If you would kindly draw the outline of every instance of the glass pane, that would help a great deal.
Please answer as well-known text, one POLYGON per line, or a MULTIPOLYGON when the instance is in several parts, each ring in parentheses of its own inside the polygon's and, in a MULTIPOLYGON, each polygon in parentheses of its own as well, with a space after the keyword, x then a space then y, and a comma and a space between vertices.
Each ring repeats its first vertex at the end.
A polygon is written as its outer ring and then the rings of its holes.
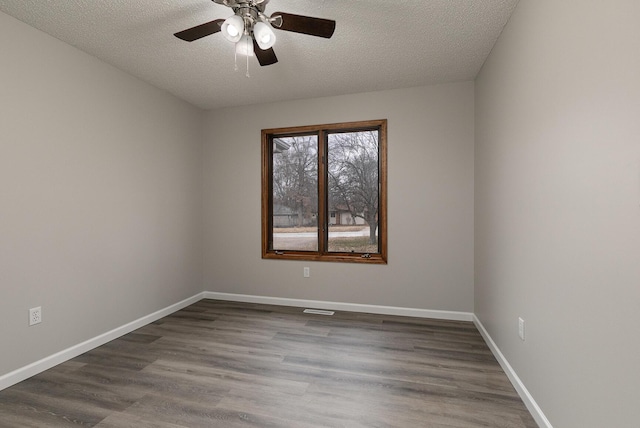
POLYGON ((273 222, 271 250, 289 250, 318 251, 318 185, 317 178, 318 156, 318 139, 316 135, 306 136, 285 137, 273 139, 273 222))
POLYGON ((378 237, 379 180, 378 141, 378 130, 368 130, 355 132, 328 134, 328 176, 329 190, 328 201, 329 221, 328 252, 379 253, 378 237))

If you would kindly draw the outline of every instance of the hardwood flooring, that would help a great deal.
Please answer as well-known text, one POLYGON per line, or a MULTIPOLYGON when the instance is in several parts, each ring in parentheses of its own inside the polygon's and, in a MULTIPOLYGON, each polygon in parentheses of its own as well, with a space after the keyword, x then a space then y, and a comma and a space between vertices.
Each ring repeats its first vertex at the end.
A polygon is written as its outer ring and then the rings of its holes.
POLYGON ((537 426, 472 323, 339 312, 332 316, 303 314, 301 308, 204 300, 0 392, 0 427, 62 427, 67 426, 160 428, 231 427, 324 427, 533 428, 537 426))

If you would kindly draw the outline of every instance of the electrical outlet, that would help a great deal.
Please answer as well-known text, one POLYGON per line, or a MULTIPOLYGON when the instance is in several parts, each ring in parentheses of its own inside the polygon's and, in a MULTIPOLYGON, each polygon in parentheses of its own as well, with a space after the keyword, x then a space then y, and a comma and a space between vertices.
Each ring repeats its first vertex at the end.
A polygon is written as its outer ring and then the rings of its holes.
POLYGON ((518 333, 521 340, 524 341, 525 339, 525 321, 522 319, 524 318, 519 317, 518 320, 518 333))
POLYGON ((304 267, 303 270, 303 277, 308 278, 310 277, 310 268, 308 267, 304 267))
POLYGON ((41 323, 42 321, 42 308, 40 307, 37 307, 29 309, 29 324, 30 326, 41 323))

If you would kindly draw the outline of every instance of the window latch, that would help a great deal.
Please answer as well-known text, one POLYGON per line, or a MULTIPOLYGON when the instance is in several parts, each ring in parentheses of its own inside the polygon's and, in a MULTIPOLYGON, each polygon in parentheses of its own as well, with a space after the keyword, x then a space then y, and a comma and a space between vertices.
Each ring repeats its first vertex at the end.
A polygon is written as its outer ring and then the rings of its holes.
POLYGON ((362 254, 361 257, 361 258, 365 258, 367 259, 371 258, 371 255, 368 253, 364 253, 366 254, 362 254))
POLYGON ((284 255, 284 252, 282 251, 275 251, 275 254, 278 255, 284 255))

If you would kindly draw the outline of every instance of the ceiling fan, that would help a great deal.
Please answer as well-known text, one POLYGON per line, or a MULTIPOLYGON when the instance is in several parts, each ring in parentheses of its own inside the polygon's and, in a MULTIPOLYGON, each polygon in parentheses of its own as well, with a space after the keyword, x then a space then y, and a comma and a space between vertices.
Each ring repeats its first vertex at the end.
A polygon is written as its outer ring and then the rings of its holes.
POLYGON ((186 41, 191 42, 221 31, 225 39, 236 44, 236 54, 251 56, 255 55, 260 65, 265 66, 275 64, 278 60, 272 47, 277 39, 272 28, 326 38, 330 38, 334 33, 336 22, 332 20, 292 14, 277 11, 270 16, 265 15, 264 11, 269 0, 211 0, 215 3, 230 7, 234 14, 226 19, 218 19, 175 33, 176 37, 186 41))

